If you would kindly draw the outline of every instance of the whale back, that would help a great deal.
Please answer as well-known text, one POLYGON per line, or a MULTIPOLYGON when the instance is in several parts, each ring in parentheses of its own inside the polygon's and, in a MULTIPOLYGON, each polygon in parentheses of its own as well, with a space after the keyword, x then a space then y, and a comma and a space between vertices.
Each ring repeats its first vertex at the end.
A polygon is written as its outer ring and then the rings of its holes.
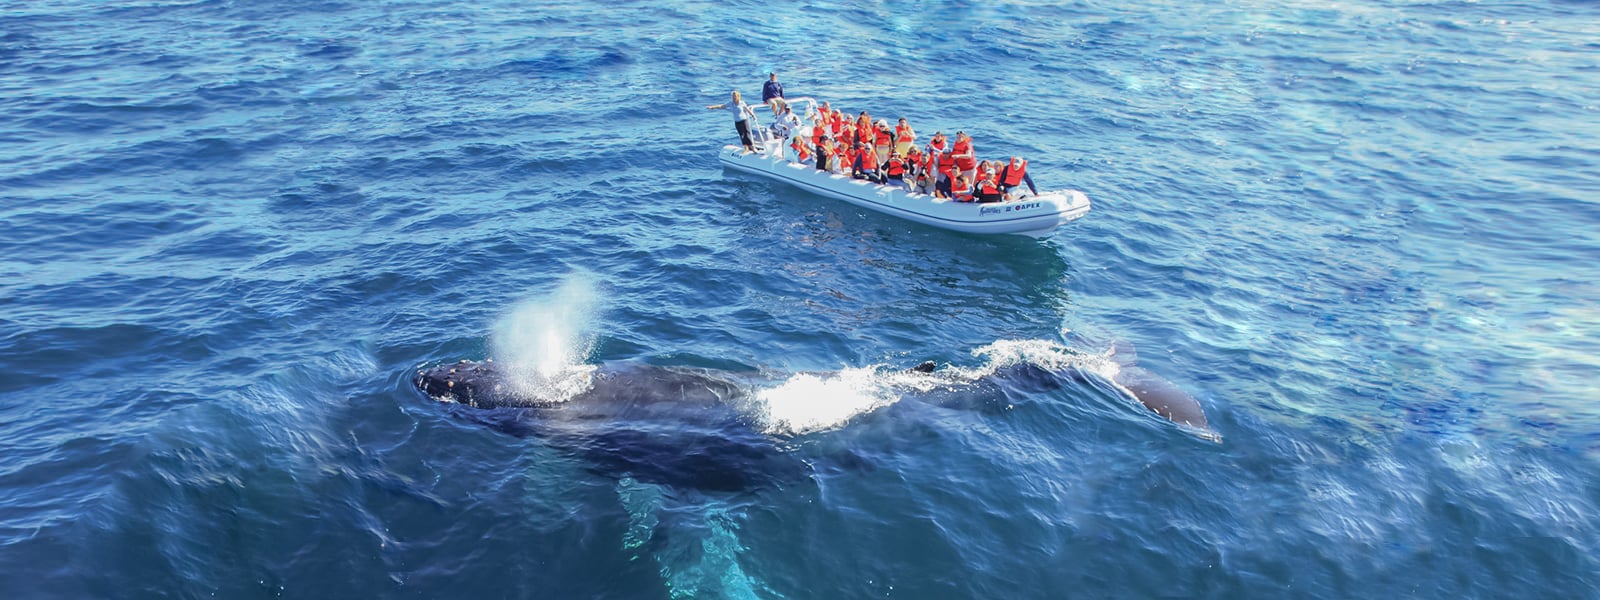
POLYGON ((1148 409, 1175 423, 1188 426, 1209 433, 1210 427, 1202 407, 1197 399, 1175 384, 1140 367, 1123 366, 1117 376, 1115 381, 1126 388, 1148 409))
POLYGON ((804 461, 783 449, 776 440, 762 433, 735 405, 747 392, 734 375, 689 368, 629 364, 607 365, 593 372, 587 388, 566 399, 530 397, 510 384, 506 370, 497 363, 465 361, 418 371, 415 387, 435 399, 472 408, 464 414, 499 431, 520 437, 536 436, 552 447, 581 456, 591 471, 610 477, 628 476, 640 481, 685 489, 731 492, 745 491, 804 478, 810 472, 804 461))

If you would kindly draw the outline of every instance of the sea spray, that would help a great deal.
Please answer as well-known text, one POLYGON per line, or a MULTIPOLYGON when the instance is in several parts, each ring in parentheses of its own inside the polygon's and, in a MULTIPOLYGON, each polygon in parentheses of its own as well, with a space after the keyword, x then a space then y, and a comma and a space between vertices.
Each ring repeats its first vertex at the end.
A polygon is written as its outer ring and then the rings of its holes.
POLYGON ((594 367, 583 363, 593 349, 594 341, 592 330, 600 308, 597 286, 590 275, 578 274, 570 277, 552 294, 519 303, 496 322, 491 335, 491 350, 494 358, 508 374, 511 384, 527 397, 560 401, 570 398, 588 388, 594 367))

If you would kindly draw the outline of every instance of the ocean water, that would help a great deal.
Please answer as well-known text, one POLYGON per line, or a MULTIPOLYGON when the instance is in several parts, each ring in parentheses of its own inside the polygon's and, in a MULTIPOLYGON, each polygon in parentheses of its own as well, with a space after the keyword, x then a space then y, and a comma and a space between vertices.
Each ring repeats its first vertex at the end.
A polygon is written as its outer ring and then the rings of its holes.
POLYGON ((1600 38, 1600 8, 1589 2, 922 2, 846 3, 0 0, 0 595, 7 598, 508 597, 546 598, 1595 597, 1600 584, 1600 38), (1028 155, 1041 187, 1084 189, 1096 208, 1047 240, 977 237, 924 227, 720 168, 713 154, 735 137, 724 113, 703 110, 737 88, 753 98, 772 69, 789 91, 933 130, 973 132, 980 156, 1028 155), (630 362, 761 375, 738 408, 771 447, 806 468, 749 489, 703 489, 639 477, 537 434, 516 435, 414 390, 419 367, 507 354, 557 369, 630 362), (1002 386, 971 404, 895 384, 895 371, 928 360, 971 372, 1071 355, 1105 369, 1136 354, 1138 364, 1195 394, 1223 442, 1210 443, 1096 385, 1002 386))

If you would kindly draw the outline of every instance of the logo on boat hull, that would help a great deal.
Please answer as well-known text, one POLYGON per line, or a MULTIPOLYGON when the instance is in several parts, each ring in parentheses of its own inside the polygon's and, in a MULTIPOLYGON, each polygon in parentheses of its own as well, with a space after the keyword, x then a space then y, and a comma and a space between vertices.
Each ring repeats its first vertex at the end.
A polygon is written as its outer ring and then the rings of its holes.
POLYGON ((1018 205, 991 207, 980 207, 980 216, 985 215, 998 214, 1037 208, 1043 206, 1043 202, 1032 202, 1018 205))

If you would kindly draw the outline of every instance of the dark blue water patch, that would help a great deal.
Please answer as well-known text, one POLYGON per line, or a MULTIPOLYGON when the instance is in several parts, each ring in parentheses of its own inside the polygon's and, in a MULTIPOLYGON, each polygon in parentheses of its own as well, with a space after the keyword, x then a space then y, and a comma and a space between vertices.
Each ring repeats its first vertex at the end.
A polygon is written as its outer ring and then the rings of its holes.
MULTIPOLYGON (((0 58, 7 59, 4 64, 10 66, 0 66, 0 72, 8 71, 25 63, 11 60, 20 57, 33 54, 40 45, 40 39, 32 34, 7 27, 8 31, 0 35, 0 58)), ((13 19, 4 19, 14 23, 13 19)))
POLYGON ((69 198, 60 200, 30 201, 36 210, 14 214, 19 221, 28 223, 33 236, 13 239, 13 244, 0 244, 31 247, 56 252, 70 253, 100 250, 108 247, 131 246, 193 233, 207 225, 209 217, 188 207, 176 206, 151 201, 97 202, 83 198, 69 198), (74 205, 98 206, 97 215, 81 217, 67 208, 74 205))
POLYGON ((323 60, 338 61, 354 57, 360 54, 361 50, 358 46, 345 44, 336 40, 307 41, 301 44, 303 56, 323 60))
POLYGON ((73 160, 66 165, 18 175, 0 181, 7 185, 36 188, 86 178, 115 176, 122 177, 168 174, 174 171, 192 171, 239 162, 248 153, 272 142, 268 140, 242 140, 209 137, 189 140, 160 140, 143 142, 106 151, 95 156, 73 160))
POLYGON ((177 334, 169 329, 131 323, 118 323, 99 326, 52 327, 27 330, 7 336, 12 348, 4 354, 17 363, 16 377, 5 384, 6 391, 18 391, 28 389, 38 384, 59 381, 72 374, 97 371, 104 368, 103 362, 121 359, 139 368, 150 368, 178 362, 202 360, 211 354, 204 339, 198 336, 177 334))
POLYGON ((219 109, 228 108, 281 106, 290 102, 280 84, 282 80, 223 80, 194 87, 191 93, 198 98, 207 102, 209 106, 219 109))
POLYGON ((516 59, 500 63, 490 72, 496 76, 533 77, 544 79, 575 80, 593 79, 602 75, 606 69, 625 65, 631 62, 631 57, 620 48, 604 46, 589 48, 569 48, 551 51, 547 49, 541 56, 516 59))

